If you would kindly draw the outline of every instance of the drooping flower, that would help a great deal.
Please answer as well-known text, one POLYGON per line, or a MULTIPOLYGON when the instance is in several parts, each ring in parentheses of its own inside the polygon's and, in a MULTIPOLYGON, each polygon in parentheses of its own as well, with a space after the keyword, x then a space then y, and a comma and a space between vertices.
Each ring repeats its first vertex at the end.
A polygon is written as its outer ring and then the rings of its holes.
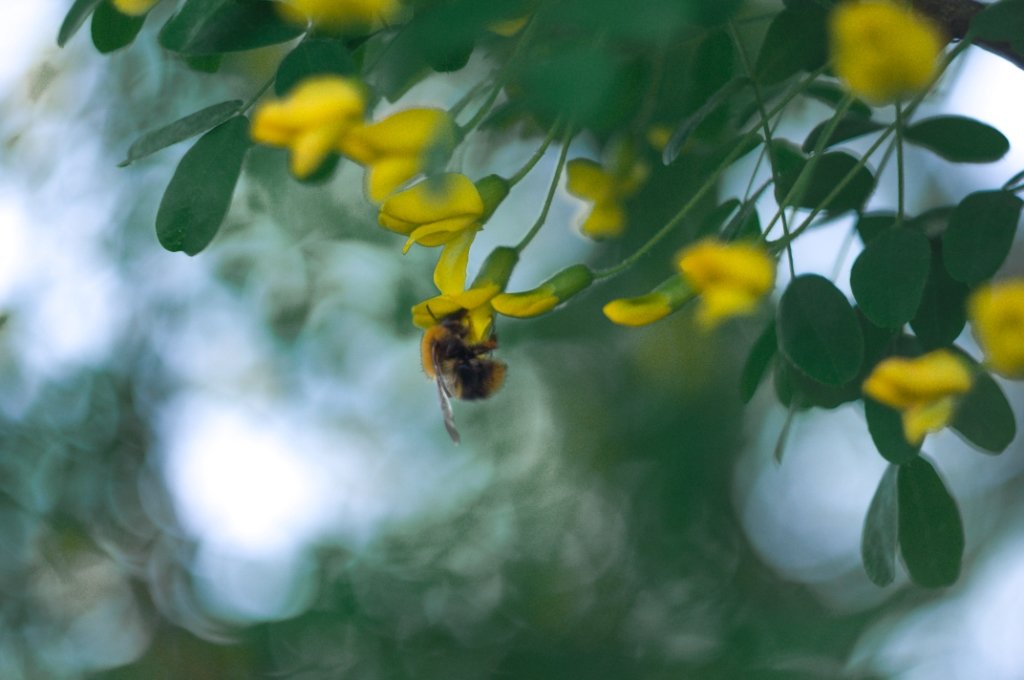
POLYGON ((407 251, 415 243, 430 247, 447 244, 458 236, 467 233, 473 234, 481 228, 486 208, 478 187, 467 176, 457 173, 447 173, 420 182, 387 198, 381 206, 378 217, 379 225, 408 237, 402 252, 407 251))
POLYGON ((580 227, 583 234, 594 239, 612 238, 621 235, 625 227, 625 213, 623 202, 638 190, 648 175, 647 167, 640 163, 625 161, 614 163, 615 168, 607 169, 590 159, 573 159, 567 163, 567 189, 570 194, 593 203, 592 207, 580 227))
POLYGON ((367 192, 371 200, 379 203, 401 185, 423 171, 430 153, 448 154, 455 142, 455 126, 448 113, 440 109, 418 108, 401 111, 374 123, 355 127, 343 138, 341 148, 343 153, 357 162, 367 167, 367 192))
POLYGON ((877 364, 862 386, 864 394, 877 401, 900 411, 905 438, 912 444, 919 444, 927 433, 938 431, 947 425, 954 415, 956 397, 970 391, 972 383, 972 373, 967 363, 948 350, 939 349, 916 358, 890 357, 877 364))
POLYGON ((149 12, 160 0, 112 0, 112 4, 117 11, 128 16, 141 16, 149 12))
POLYGON ((700 297, 700 305, 697 317, 698 323, 709 331, 725 319, 751 313, 762 298, 773 289, 775 281, 775 262, 761 246, 743 242, 726 243, 707 238, 684 249, 677 255, 677 266, 683 278, 700 297))
POLYGON ((515 318, 527 318, 537 316, 552 310, 561 303, 585 289, 593 282, 593 272, 584 265, 574 265, 559 272, 537 287, 527 291, 511 293, 500 293, 491 300, 492 306, 498 313, 515 318))
POLYGON ((355 80, 334 76, 318 76, 303 80, 283 99, 265 103, 256 110, 252 120, 251 135, 255 141, 269 145, 289 148, 291 153, 290 162, 291 171, 296 177, 303 178, 311 174, 320 166, 330 153, 340 151, 340 142, 350 130, 361 122, 365 107, 363 89, 355 80))
POLYGON ((1013 279, 988 284, 978 288, 969 298, 967 308, 973 331, 985 355, 987 364, 997 373, 1010 378, 1024 378, 1024 279, 1013 279))
POLYGON ((400 8, 399 0, 286 0, 286 3, 278 3, 279 11, 287 20, 297 23, 309 22, 318 27, 330 30, 342 30, 354 27, 367 27, 378 21, 388 21, 396 15, 400 8))
POLYGON ((836 74, 854 94, 874 104, 887 104, 918 93, 929 85, 936 71, 938 58, 944 45, 943 37, 934 24, 905 5, 887 0, 853 0, 837 5, 830 18, 830 42, 831 58, 836 74))
POLYGON ((616 324, 635 327, 650 324, 663 318, 679 308, 694 297, 696 291, 681 277, 677 275, 672 277, 647 294, 635 297, 612 300, 603 307, 603 312, 607 318, 616 324))

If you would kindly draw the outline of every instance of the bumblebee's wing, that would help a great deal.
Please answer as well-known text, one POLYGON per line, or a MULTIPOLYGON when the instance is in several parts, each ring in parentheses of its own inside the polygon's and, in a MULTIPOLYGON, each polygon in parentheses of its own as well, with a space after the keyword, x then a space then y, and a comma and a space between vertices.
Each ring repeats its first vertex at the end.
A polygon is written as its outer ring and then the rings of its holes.
POLYGON ((453 411, 451 405, 451 392, 442 372, 440 363, 440 359, 436 350, 435 350, 432 357, 434 366, 435 380, 437 387, 438 395, 445 428, 454 443, 459 445, 460 441, 460 436, 455 424, 453 411))

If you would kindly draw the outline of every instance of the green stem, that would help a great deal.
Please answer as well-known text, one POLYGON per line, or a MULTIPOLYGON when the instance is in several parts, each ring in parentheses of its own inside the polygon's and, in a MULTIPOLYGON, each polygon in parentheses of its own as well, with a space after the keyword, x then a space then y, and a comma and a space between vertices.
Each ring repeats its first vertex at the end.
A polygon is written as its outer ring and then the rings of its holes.
POLYGON ((496 76, 490 94, 474 115, 460 130, 462 138, 467 135, 478 126, 489 112, 504 85, 510 68, 529 41, 533 28, 536 24, 536 15, 532 15, 523 29, 511 54, 496 76))
POLYGON ((521 168, 507 180, 509 184, 510 188, 519 183, 533 168, 542 157, 558 132, 560 126, 557 120, 548 132, 541 145, 521 168))
MULTIPOLYGON (((561 175, 564 167, 572 138, 571 130, 567 129, 566 134, 551 183, 540 213, 536 221, 520 242, 515 247, 515 251, 520 254, 539 232, 545 222, 556 191, 559 184, 561 175)), ((549 139, 545 143, 544 147, 546 148, 549 139)))
POLYGON ((903 139, 904 118, 901 104, 896 101, 895 108, 895 143, 897 163, 897 202, 898 204, 896 226, 899 226, 904 221, 905 213, 905 173, 903 139))
POLYGON ((484 88, 485 84, 482 80, 471 87, 467 91, 448 111, 450 117, 454 120, 462 111, 479 93, 484 88))
POLYGON ((244 113, 251 109, 255 104, 272 85, 275 81, 276 75, 271 77, 264 83, 260 87, 254 95, 240 108, 239 113, 244 113))

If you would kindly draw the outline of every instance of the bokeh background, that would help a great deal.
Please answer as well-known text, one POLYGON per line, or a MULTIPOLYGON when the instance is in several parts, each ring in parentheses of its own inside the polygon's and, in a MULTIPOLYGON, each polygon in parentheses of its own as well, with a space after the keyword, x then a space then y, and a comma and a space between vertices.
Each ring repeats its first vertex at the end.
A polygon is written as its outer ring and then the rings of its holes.
MULTIPOLYGON (((764 387, 748 407, 739 402, 739 369, 764 319, 733 323, 712 337, 699 332, 687 310, 642 330, 612 327, 599 312, 606 299, 642 292, 663 277, 671 246, 627 276, 552 315, 529 321, 501 320, 501 357, 511 368, 507 386, 489 402, 455 405, 464 444, 454 448, 443 431, 434 388, 419 369, 419 336, 407 318, 410 304, 431 294, 429 251, 400 256, 401 238, 380 229, 361 193, 361 170, 344 164, 326 185, 300 185, 287 176, 282 151, 258 148, 250 155, 225 228, 207 251, 194 258, 160 249, 152 227, 156 206, 185 144, 124 168, 115 167, 136 135, 211 103, 250 94, 271 72, 280 53, 272 49, 227 60, 215 80, 159 54, 148 25, 137 44, 103 59, 82 33, 59 51, 54 39, 68 2, 41 0, 5 6, 0 74, 0 679, 461 678, 1023 678, 1024 674, 1024 501, 1020 443, 997 458, 981 455, 947 432, 926 445, 962 505, 968 542, 964 573, 956 587, 937 592, 915 588, 902 575, 885 590, 870 585, 859 564, 860 525, 883 468, 856 405, 797 416, 780 465, 772 457, 786 414, 764 387)), ((1011 154, 998 165, 964 168, 911 152, 911 212, 1000 182, 1024 166, 1024 74, 992 56, 972 52, 928 107, 970 114, 1000 128, 1014 142, 1011 154)), ((582 205, 560 190, 547 227, 528 251, 511 287, 528 287, 562 266, 596 257, 613 261, 631 252, 642 237, 602 247, 584 241, 570 228, 582 205)), ((531 222, 554 167, 554 150, 505 203, 479 239, 471 267, 495 244, 509 243, 531 222)), ((797 243, 796 268, 845 279, 857 251, 850 220, 836 220, 797 243)), ((477 135, 456 160, 471 174, 519 167, 537 143, 502 131, 477 135)), ((458 73, 433 77, 399 103, 449 106, 490 66, 484 55, 458 73)), ((796 107, 781 134, 800 140, 827 109, 796 107)), ((675 210, 672 191, 647 193, 651 219, 675 210)), ((893 206, 892 175, 883 175, 875 204, 893 206)), ((597 157, 594 141, 581 136, 572 155, 597 157)), ((1019 386, 1003 384, 1019 414, 1024 404, 1019 386)), ((747 181, 741 166, 723 186, 747 181)), ((1006 267, 1021 272, 1019 247, 1006 267)), ((698 181, 683 169, 672 181, 698 181)))

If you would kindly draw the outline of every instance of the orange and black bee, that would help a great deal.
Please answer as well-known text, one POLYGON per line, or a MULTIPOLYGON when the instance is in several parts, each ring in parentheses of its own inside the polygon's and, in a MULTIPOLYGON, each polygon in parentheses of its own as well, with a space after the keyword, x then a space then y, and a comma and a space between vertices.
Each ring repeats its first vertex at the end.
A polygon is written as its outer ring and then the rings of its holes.
POLYGON ((460 437, 455 425, 450 399, 475 400, 487 398, 500 389, 506 376, 507 366, 503 362, 493 359, 490 355, 498 346, 497 338, 492 331, 489 337, 481 342, 473 343, 468 341, 469 329, 466 310, 461 310, 442 319, 424 333, 421 344, 421 356, 424 372, 436 382, 446 429, 454 442, 459 443, 460 437))

